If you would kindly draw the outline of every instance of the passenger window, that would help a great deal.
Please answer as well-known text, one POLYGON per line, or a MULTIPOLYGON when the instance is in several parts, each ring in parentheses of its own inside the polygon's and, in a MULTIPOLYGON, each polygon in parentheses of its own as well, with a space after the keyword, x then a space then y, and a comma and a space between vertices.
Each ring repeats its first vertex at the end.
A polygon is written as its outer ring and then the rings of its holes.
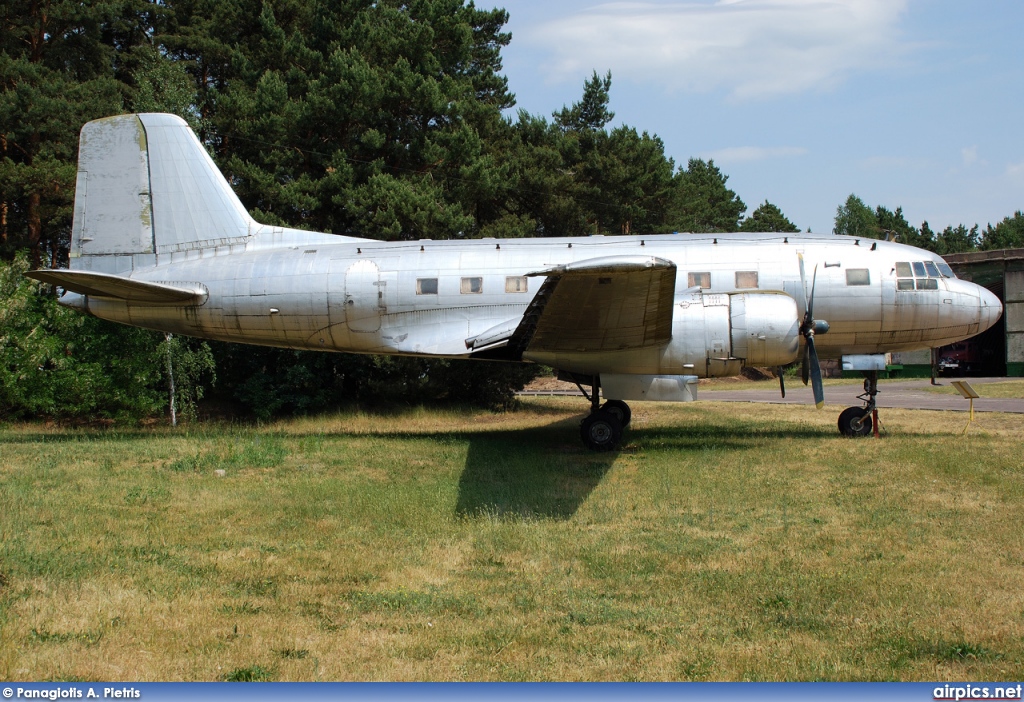
POLYGON ((897 290, 915 290, 914 280, 913 278, 901 278, 897 280, 897 290))
POLYGON ((925 261, 924 263, 927 273, 929 277, 940 277, 939 271, 934 262, 930 261, 925 261))
POLYGON ((912 271, 909 262, 896 262, 896 272, 898 277, 903 278, 908 277, 912 277, 912 271))
POLYGON ((934 278, 920 278, 916 280, 917 284, 917 290, 938 290, 937 280, 934 278))
POLYGON ((421 278, 416 280, 416 295, 425 295, 430 294, 435 296, 438 292, 438 278, 421 278))
POLYGON ((482 293, 482 277, 465 277, 461 279, 460 293, 464 294, 478 294, 482 293))
POLYGON ((868 269, 846 269, 846 281, 848 286, 866 286, 870 285, 870 275, 868 269))
POLYGON ((704 289, 710 289, 710 272, 701 272, 699 273, 688 273, 688 287, 692 288, 697 287, 704 289))
POLYGON ((526 276, 506 276, 505 291, 507 293, 523 293, 527 292, 527 280, 526 276))
POLYGON ((738 289, 745 289, 758 288, 758 271, 737 271, 735 274, 735 287, 738 289))
POLYGON ((925 267, 923 262, 919 262, 915 261, 912 264, 915 276, 918 277, 926 277, 925 267))

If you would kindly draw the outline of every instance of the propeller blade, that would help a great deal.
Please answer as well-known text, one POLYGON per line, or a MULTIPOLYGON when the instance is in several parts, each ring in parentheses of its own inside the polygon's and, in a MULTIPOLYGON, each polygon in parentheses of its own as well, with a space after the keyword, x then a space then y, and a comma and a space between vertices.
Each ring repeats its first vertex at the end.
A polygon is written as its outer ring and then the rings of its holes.
POLYGON ((777 369, 777 371, 780 383, 781 397, 784 399, 786 396, 785 384, 783 367, 779 366, 777 369))
POLYGON ((810 296, 807 301, 806 314, 806 318, 809 323, 813 325, 813 314, 814 296, 816 284, 817 265, 815 265, 812 277, 812 283, 810 296))
POLYGON ((820 333, 825 333, 829 330, 827 322, 813 320, 813 304, 816 285, 817 264, 814 268, 811 287, 809 297, 807 292, 804 260, 802 253, 798 253, 799 268, 805 313, 799 331, 805 339, 805 345, 801 373, 804 385, 811 384, 816 407, 822 409, 824 402, 823 386, 819 362, 814 342, 815 333, 820 329, 820 333))
POLYGON ((807 297, 804 260, 802 253, 798 253, 799 268, 803 308, 805 311, 805 320, 807 316, 806 311, 808 308, 808 301, 807 297))
POLYGON ((807 338, 807 353, 805 361, 805 368, 809 366, 810 377, 816 408, 821 409, 824 404, 823 386, 819 360, 815 348, 813 334, 807 338))

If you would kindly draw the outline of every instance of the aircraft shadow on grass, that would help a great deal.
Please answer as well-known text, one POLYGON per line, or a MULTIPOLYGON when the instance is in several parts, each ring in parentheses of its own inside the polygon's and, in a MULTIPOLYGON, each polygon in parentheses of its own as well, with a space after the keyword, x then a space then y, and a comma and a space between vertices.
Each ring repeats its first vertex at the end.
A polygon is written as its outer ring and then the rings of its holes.
POLYGON ((465 467, 459 481, 459 491, 455 511, 458 516, 473 517, 487 516, 516 519, 549 518, 564 520, 572 517, 602 480, 622 453, 645 447, 684 452, 707 450, 748 450, 765 437, 775 437, 781 440, 818 442, 833 435, 826 430, 799 426, 787 426, 765 431, 762 424, 759 428, 706 424, 691 426, 640 428, 627 431, 624 450, 599 453, 587 451, 571 440, 571 436, 580 418, 571 418, 533 429, 463 434, 469 443, 465 467))
POLYGON ((568 519, 575 513, 601 481, 618 456, 618 452, 595 453, 587 451, 571 439, 580 419, 572 418, 537 428, 473 434, 468 436, 469 442, 465 466, 459 481, 459 490, 455 511, 458 516, 522 519, 541 518, 568 519))

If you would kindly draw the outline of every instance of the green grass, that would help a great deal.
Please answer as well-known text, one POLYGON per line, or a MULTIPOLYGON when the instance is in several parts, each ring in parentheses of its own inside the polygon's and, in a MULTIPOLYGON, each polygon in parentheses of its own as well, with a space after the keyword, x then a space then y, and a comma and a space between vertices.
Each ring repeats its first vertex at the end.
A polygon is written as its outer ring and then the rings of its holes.
POLYGON ((214 425, 183 429, 93 430, 14 425, 0 429, 0 679, 244 680, 648 680, 722 679, 965 680, 1019 678, 1024 670, 1024 464, 1019 448, 1024 416, 982 414, 965 438, 938 413, 885 410, 883 440, 847 440, 834 433, 835 410, 705 402, 686 405, 637 404, 623 451, 593 455, 578 444, 579 400, 548 398, 528 401, 517 414, 412 411, 391 415, 349 414, 252 426, 214 425))

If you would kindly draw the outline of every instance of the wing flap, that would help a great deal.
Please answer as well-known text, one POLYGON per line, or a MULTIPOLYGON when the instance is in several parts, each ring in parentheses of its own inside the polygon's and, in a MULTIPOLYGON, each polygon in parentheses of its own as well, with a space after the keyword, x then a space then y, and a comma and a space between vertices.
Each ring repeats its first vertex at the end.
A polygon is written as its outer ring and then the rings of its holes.
POLYGON ((158 305, 190 306, 204 304, 208 296, 208 291, 202 284, 191 282, 149 282, 133 280, 115 275, 88 271, 62 270, 36 270, 25 273, 26 276, 45 283, 62 287, 68 291, 91 297, 123 301, 128 304, 141 306, 158 305))
POLYGON ((535 325, 526 348, 532 351, 587 352, 623 350, 663 345, 671 340, 672 317, 675 289, 676 267, 671 261, 649 256, 624 256, 589 259, 530 274, 547 278, 533 306, 535 325))

